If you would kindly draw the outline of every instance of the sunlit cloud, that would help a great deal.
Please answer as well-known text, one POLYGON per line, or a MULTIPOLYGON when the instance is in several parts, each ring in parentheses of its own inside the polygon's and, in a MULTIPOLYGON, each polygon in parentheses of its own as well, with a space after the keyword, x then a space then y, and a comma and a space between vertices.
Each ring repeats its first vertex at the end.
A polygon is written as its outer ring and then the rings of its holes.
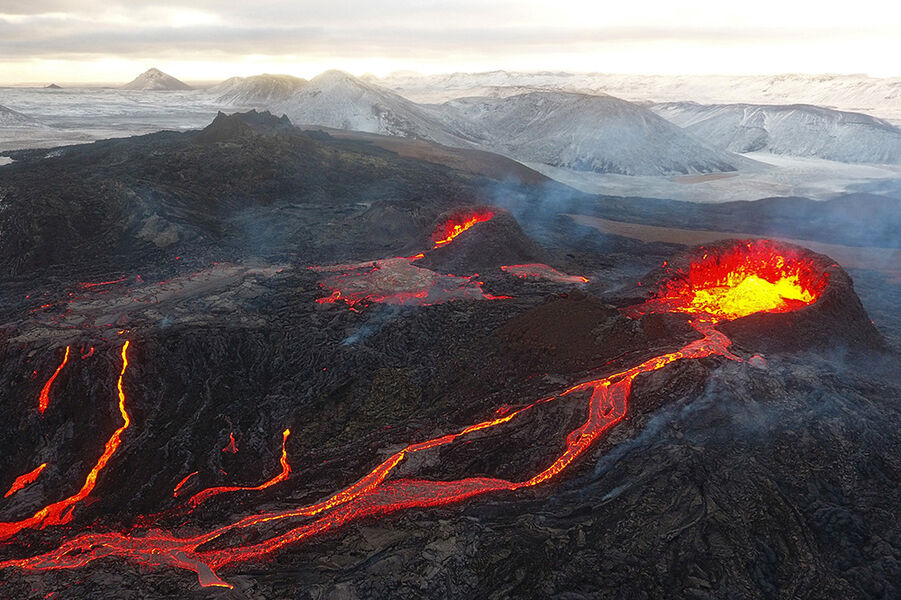
POLYGON ((900 75, 895 57, 901 54, 901 7, 873 0, 859 0, 850 11, 847 4, 822 0, 813 11, 808 3, 762 0, 752 3, 636 1, 628 3, 564 0, 552 3, 537 0, 440 2, 416 0, 355 1, 323 3, 274 0, 240 3, 211 1, 35 0, 31 2, 5 1, 0 8, 0 72, 6 81, 121 81, 150 66, 169 67, 179 78, 198 80, 246 73, 246 69, 269 67, 305 77, 321 66, 380 74, 405 69, 433 72, 500 69, 670 73, 866 72, 878 76, 900 75))

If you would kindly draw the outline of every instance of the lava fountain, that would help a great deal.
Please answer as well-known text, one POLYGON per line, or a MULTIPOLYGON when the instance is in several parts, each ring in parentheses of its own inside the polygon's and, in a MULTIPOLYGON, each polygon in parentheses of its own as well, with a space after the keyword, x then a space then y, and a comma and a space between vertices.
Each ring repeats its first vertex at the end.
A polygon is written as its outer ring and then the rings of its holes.
MULTIPOLYGON (((381 516, 407 509, 445 505, 488 493, 511 493, 541 484, 559 476, 626 414, 633 381, 642 374, 653 372, 677 361, 716 356, 735 361, 744 360, 730 351, 731 339, 716 327, 720 323, 760 312, 787 312, 815 304, 828 283, 825 274, 798 252, 767 242, 741 242, 723 251, 709 251, 683 269, 670 269, 666 280, 646 303, 623 310, 632 319, 651 312, 678 312, 692 315, 690 323, 702 337, 677 350, 654 357, 623 371, 594 377, 502 415, 426 441, 413 442, 385 459, 355 483, 312 504, 252 514, 210 531, 186 535, 152 529, 123 533, 88 530, 41 554, 2 561, 0 567, 35 571, 80 568, 99 558, 116 557, 155 567, 176 567, 196 572, 202 586, 232 587, 217 575, 218 570, 262 558, 285 547, 338 528, 347 523, 368 517, 381 516), (536 406, 579 392, 587 392, 587 420, 566 436, 564 450, 541 471, 518 482, 500 478, 474 477, 452 480, 432 480, 410 477, 392 477, 397 466, 413 455, 464 440, 475 432, 515 425, 517 418, 536 406)), ((119 374, 120 407, 125 423, 107 445, 107 452, 92 472, 93 478, 118 444, 118 437, 128 424, 119 374)), ((50 523, 40 514, 25 522, 5 525, 5 539, 25 527, 40 527, 50 523)), ((282 472, 259 488, 282 481, 291 475, 284 444, 290 431, 283 433, 282 472)), ((203 494, 225 492, 231 489, 212 488, 193 497, 195 504, 203 494)), ((127 363, 123 346, 123 371, 127 363)))

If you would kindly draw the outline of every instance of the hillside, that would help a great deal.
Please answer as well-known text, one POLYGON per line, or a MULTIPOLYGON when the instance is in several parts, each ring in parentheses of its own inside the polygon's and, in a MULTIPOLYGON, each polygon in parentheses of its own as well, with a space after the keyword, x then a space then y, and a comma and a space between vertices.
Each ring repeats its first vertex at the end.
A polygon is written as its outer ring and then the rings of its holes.
POLYGON ((739 153, 761 151, 800 157, 813 157, 849 163, 901 163, 901 130, 887 122, 867 115, 807 105, 760 105, 748 104, 704 105, 688 102, 653 104, 651 110, 716 148, 739 153))
POLYGON ((247 77, 232 77, 217 85, 210 88, 205 92, 215 97, 217 103, 244 107, 255 106, 265 107, 273 103, 285 101, 306 84, 307 80, 288 75, 266 74, 247 77))
POLYGON ((449 123, 485 148, 528 162, 536 162, 579 170, 630 175, 652 175, 685 174, 733 171, 744 163, 741 158, 705 145, 643 107, 611 96, 578 94, 562 92, 533 92, 505 98, 475 98, 452 101, 442 106, 440 112, 449 123))

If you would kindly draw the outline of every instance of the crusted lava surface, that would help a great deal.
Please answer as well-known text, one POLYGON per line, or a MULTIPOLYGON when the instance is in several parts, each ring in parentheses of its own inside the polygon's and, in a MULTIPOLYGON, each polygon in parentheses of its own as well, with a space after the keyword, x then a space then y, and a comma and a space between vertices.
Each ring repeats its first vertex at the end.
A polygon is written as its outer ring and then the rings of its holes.
POLYGON ((793 246, 775 249, 826 277, 810 298, 774 311, 720 319, 647 304, 704 258, 741 246, 735 241, 694 249, 645 244, 579 228, 566 218, 518 223, 509 198, 534 206, 547 196, 580 195, 534 175, 511 183, 507 167, 493 175, 400 155, 366 139, 297 130, 282 118, 257 113, 219 117, 203 132, 165 133, 38 153, 24 152, 0 173, 0 300, 0 486, 0 598, 474 598, 894 598, 901 592, 901 530, 895 517, 901 504, 898 357, 873 327, 846 273, 829 258, 793 246), (351 282, 358 301, 325 301, 351 282), (289 541, 264 552, 254 550, 281 536, 289 541))

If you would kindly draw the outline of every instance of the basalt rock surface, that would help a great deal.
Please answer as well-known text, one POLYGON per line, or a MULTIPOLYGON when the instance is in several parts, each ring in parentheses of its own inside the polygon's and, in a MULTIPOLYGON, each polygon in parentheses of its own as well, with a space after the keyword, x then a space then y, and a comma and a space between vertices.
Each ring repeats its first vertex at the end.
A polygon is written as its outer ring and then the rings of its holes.
MULTIPOLYGON (((620 309, 647 298, 664 271, 640 278, 642 287, 623 287, 655 264, 687 260, 671 247, 606 236, 550 218, 532 242, 536 220, 521 226, 504 210, 423 259, 423 267, 462 276, 478 272, 486 290, 506 300, 459 300, 427 306, 321 304, 320 275, 309 266, 368 261, 427 250, 437 223, 458 210, 492 207, 491 181, 472 173, 403 157, 368 144, 285 128, 263 116, 272 128, 233 124, 238 136, 201 143, 197 132, 160 134, 64 149, 55 159, 27 153, 3 170, 0 302, 0 494, 20 475, 45 462, 49 465, 35 482, 0 501, 0 521, 14 521, 75 492, 120 421, 116 389, 123 339, 131 341, 123 387, 132 422, 115 454, 67 525, 23 530, 0 546, 0 561, 44 553, 82 532, 119 532, 141 536, 158 529, 189 536, 260 512, 292 509, 342 490, 406 444, 455 432, 590 379, 617 373, 700 337, 683 314, 628 316, 620 309), (522 280, 498 269, 509 259, 542 261, 591 279, 577 286, 540 279, 522 280), (257 485, 277 474, 284 429, 291 476, 270 488, 216 495, 188 513, 184 497, 214 485, 257 485), (37 414, 37 398, 68 346, 71 357, 53 384, 46 413, 37 414)), ((489 494, 458 503, 360 520, 218 573, 234 589, 200 588, 196 574, 177 568, 151 568, 112 556, 72 570, 0 569, 0 598, 527 598, 848 598, 897 599, 901 577, 901 455, 898 358, 874 337, 846 274, 826 258, 807 254, 830 278, 818 303, 794 313, 753 316, 722 324, 741 363, 718 355, 675 362, 634 379, 627 414, 565 472, 535 488, 489 494), (832 349, 856 348, 838 361, 832 349)), ((559 456, 569 434, 586 420, 586 393, 539 404, 523 417, 405 461, 393 477, 424 477, 440 481, 471 477, 528 478, 559 456)), ((537 204, 549 188, 524 184, 506 196, 537 204)))

